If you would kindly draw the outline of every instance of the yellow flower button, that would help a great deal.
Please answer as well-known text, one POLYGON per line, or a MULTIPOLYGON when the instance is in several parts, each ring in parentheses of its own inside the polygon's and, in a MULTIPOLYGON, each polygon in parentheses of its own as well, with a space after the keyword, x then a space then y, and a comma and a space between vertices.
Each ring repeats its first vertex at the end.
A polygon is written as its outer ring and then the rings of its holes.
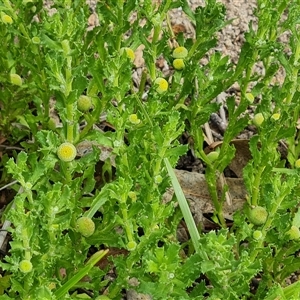
POLYGON ((12 24, 13 22, 12 18, 8 15, 6 14, 2 14, 1 17, 2 22, 6 24, 12 24))
POLYGON ((76 147, 72 144, 68 142, 65 142, 59 146, 57 150, 57 154, 59 159, 66 162, 70 162, 70 161, 74 160, 77 154, 77 152, 76 147))
POLYGON ((161 94, 167 91, 168 87, 168 83, 164 78, 158 77, 154 82, 154 83, 156 86, 156 91, 160 94, 161 94))
POLYGON ((187 57, 188 53, 188 51, 185 47, 181 46, 176 48, 175 48, 173 52, 173 57, 176 58, 182 58, 180 59, 187 57))

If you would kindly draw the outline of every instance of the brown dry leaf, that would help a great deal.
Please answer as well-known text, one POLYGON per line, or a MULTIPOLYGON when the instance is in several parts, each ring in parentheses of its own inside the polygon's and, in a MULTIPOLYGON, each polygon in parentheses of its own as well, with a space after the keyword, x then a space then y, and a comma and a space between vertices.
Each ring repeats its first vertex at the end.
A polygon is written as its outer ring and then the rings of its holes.
POLYGON ((145 47, 143 44, 139 46, 135 51, 135 57, 134 64, 136 68, 140 68, 140 67, 144 66, 144 64, 143 51, 145 47))
MULTIPOLYGON (((208 189, 206 181, 204 175, 195 172, 191 172, 180 170, 174 169, 175 173, 186 198, 189 202, 191 211, 197 224, 200 224, 202 220, 202 213, 214 213, 214 208, 208 189)), ((243 206, 246 200, 246 191, 242 179, 236 178, 226 178, 230 193, 232 197, 232 205, 228 206, 226 202, 224 204, 223 210, 225 218, 232 220, 232 216, 235 211, 240 210, 243 206)), ((169 189, 164 196, 164 201, 170 201, 173 196, 173 189, 169 189)))
POLYGON ((172 26, 173 33, 176 35, 179 33, 185 33, 186 31, 185 25, 184 27, 182 24, 176 24, 172 26))
POLYGON ((160 69, 163 69, 165 65, 165 59, 163 57, 159 57, 156 61, 156 67, 160 69))
POLYGON ((98 144, 97 142, 91 141, 85 140, 87 141, 83 141, 76 145, 77 153, 78 156, 83 156, 93 151, 93 146, 98 147, 101 151, 99 159, 104 162, 109 158, 110 159, 111 165, 115 167, 115 155, 112 155, 112 152, 113 148, 106 146, 98 144))
MULTIPOLYGON (((235 139, 230 142, 231 145, 234 145, 236 151, 234 159, 231 162, 229 166, 230 170, 231 170, 238 176, 236 177, 242 178, 243 176, 243 169, 252 157, 249 147, 249 140, 247 139, 235 139)), ((205 148, 205 152, 208 153, 214 150, 218 147, 222 145, 222 141, 218 142, 217 142, 210 144, 210 145, 206 150, 205 148)))

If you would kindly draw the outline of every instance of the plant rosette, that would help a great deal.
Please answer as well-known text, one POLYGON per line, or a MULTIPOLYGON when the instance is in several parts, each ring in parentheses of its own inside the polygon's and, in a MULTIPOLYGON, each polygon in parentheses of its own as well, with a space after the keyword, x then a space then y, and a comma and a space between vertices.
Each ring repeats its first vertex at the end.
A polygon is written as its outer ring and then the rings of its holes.
POLYGON ((268 214, 267 210, 263 207, 259 206, 257 206, 253 208, 249 211, 248 217, 251 223, 252 223, 255 225, 261 225, 265 224, 266 220, 267 220, 268 214))
POLYGON ((59 159, 65 162, 69 162, 75 159, 76 155, 77 155, 77 151, 75 146, 71 143, 67 142, 65 142, 58 147, 57 151, 57 155, 59 159))
POLYGON ((76 227, 77 231, 85 237, 89 237, 90 236, 94 233, 95 229, 95 224, 91 218, 87 217, 80 217, 76 222, 76 227))
POLYGON ((168 82, 163 78, 159 77, 154 81, 154 85, 156 86, 156 91, 160 94, 161 94, 165 93, 168 89, 168 82))

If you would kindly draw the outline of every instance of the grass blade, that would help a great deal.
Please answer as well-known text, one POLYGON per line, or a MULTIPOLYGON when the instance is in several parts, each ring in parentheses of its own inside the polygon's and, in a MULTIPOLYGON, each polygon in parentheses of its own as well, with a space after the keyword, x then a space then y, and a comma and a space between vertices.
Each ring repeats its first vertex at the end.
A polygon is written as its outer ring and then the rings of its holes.
POLYGON ((192 240, 193 245, 197 252, 199 252, 199 242, 200 236, 197 228, 193 218, 188 204, 180 185, 172 167, 168 159, 164 157, 164 161, 166 165, 172 184, 175 193, 181 210, 188 229, 192 240))

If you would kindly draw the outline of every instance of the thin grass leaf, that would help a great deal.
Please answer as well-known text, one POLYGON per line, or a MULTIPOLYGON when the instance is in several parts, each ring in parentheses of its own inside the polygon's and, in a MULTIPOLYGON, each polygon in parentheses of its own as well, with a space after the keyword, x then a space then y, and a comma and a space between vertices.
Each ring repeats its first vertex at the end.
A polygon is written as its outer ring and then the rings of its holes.
POLYGON ((180 185, 172 167, 168 159, 164 157, 164 161, 166 165, 172 184, 175 193, 181 210, 188 229, 192 240, 193 245, 197 252, 199 252, 200 246, 199 242, 200 236, 197 228, 193 218, 188 204, 180 185))

